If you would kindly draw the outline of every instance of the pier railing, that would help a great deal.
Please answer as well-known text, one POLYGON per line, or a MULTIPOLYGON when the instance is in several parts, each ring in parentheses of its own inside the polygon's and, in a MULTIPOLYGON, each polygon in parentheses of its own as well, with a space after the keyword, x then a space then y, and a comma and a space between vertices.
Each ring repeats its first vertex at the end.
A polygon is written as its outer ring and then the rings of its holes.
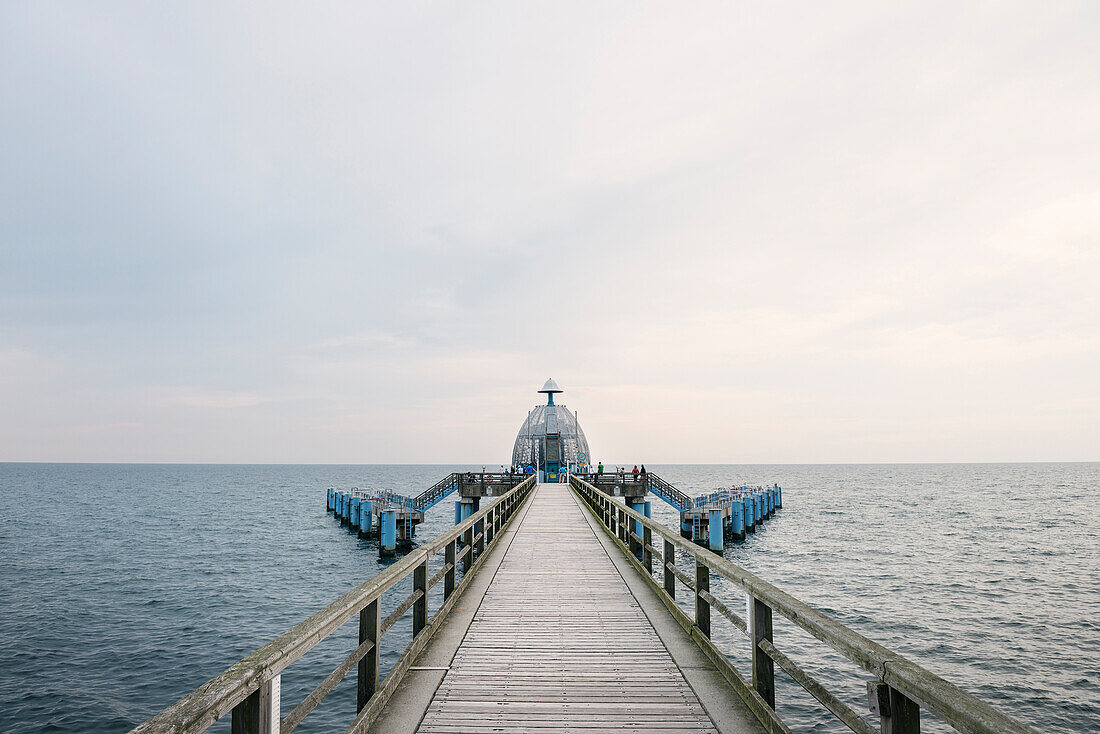
POLYGON ((1005 714, 913 662, 863 636, 729 561, 680 537, 679 533, 620 504, 587 482, 573 476, 570 485, 589 506, 600 523, 657 592, 662 601, 770 732, 791 732, 775 712, 775 666, 783 670, 837 718, 858 734, 908 734, 920 731, 920 710, 926 709, 959 731, 971 734, 1038 734, 1035 729, 1005 714), (873 727, 861 713, 841 700, 782 651, 773 638, 772 616, 775 611, 874 676, 868 683, 868 703, 871 713, 879 717, 879 727, 873 727), (752 681, 748 683, 710 639, 712 609, 749 637, 751 644, 752 681), (749 595, 747 621, 709 591, 712 573, 733 582, 749 595), (694 616, 685 613, 675 601, 677 579, 694 594, 694 616), (692 559, 694 568, 684 571, 676 566, 676 550, 692 559), (662 538, 664 547, 654 546, 653 537, 662 538), (654 579, 654 561, 661 580, 654 579))
POLYGON ((447 616, 481 564, 484 551, 492 545, 535 486, 533 476, 495 499, 470 517, 433 540, 411 551, 402 559, 234 665, 133 730, 131 734, 180 734, 203 731, 231 711, 233 734, 289 734, 353 669, 357 669, 357 714, 346 732, 364 732, 378 715, 412 663, 447 616), (282 671, 358 614, 359 618, 358 645, 316 688, 283 719, 280 710, 280 684, 282 671), (380 639, 408 610, 412 609, 412 640, 384 679, 380 680, 380 639), (411 575, 413 590, 386 618, 381 618, 381 597, 411 575), (442 580, 444 601, 434 615, 428 616, 428 592, 442 580), (441 550, 445 557, 434 574, 429 575, 431 561, 441 550), (461 567, 462 579, 456 583, 456 570, 461 567))

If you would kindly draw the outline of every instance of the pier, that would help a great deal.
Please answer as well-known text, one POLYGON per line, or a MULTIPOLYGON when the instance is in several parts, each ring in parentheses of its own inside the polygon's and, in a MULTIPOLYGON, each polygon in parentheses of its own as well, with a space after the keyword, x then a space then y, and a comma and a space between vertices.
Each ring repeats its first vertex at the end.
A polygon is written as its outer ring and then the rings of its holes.
POLYGON ((133 730, 134 734, 200 732, 228 714, 235 734, 290 734, 343 679, 356 670, 357 704, 348 714, 346 732, 592 732, 599 731, 790 732, 776 710, 775 675, 787 674, 834 716, 858 734, 919 732, 922 716, 935 716, 960 732, 1022 734, 1036 731, 663 525, 575 475, 567 484, 537 484, 532 476, 491 499, 451 529, 418 548, 133 730), (788 655, 771 622, 778 613, 850 661, 868 689, 862 710, 839 698, 788 655), (284 716, 280 682, 283 670, 344 624, 356 620, 359 640, 337 667, 284 716), (405 616, 411 616, 412 638, 384 676, 379 664, 383 635, 405 616), (728 623, 745 635, 745 650, 720 650, 711 639, 712 626, 728 623), (751 678, 742 677, 726 655, 744 655, 751 666, 751 678), (736 591, 733 598, 718 589, 719 578, 736 591), (429 596, 441 601, 429 615, 429 596), (747 601, 745 618, 734 611, 747 601), (676 600, 689 599, 687 612, 676 600))
MULTIPOLYGON (((612 473, 570 473, 566 471, 557 475, 563 483, 576 476, 609 496, 622 498, 627 506, 650 517, 652 507, 645 497, 650 493, 677 509, 680 514, 680 535, 721 554, 726 540, 742 540, 782 508, 782 492, 780 486, 723 488, 693 499, 653 473, 636 476, 612 473)), ((409 497, 386 490, 328 488, 325 508, 362 538, 378 537, 381 556, 393 555, 398 548, 411 548, 416 526, 422 522, 426 511, 456 491, 460 498, 455 504, 455 524, 460 523, 478 509, 482 498, 497 496, 521 483, 527 477, 518 474, 455 472, 415 497, 409 497)))

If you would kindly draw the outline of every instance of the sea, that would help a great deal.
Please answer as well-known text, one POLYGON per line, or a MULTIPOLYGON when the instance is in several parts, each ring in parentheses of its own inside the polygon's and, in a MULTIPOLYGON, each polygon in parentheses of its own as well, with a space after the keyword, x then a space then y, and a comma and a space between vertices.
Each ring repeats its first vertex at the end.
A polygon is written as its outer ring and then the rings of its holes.
MULTIPOLYGON (((374 487, 415 495, 451 472, 481 470, 481 465, 205 465, 0 463, 0 732, 125 732, 395 561, 379 558, 377 540, 357 538, 324 510, 327 487, 374 487)), ((1043 732, 1100 732, 1100 463, 1039 463, 1033 464, 719 465, 647 465, 647 469, 692 495, 727 486, 781 484, 784 506, 744 542, 727 542, 724 556, 860 633, 894 650, 1043 732)), ((856 708, 865 712, 867 673, 776 615, 774 644, 856 708)), ((354 648, 355 624, 350 623, 291 666, 282 677, 284 716, 354 648)), ((777 670, 777 709, 795 732, 849 731, 777 670)), ((300 726, 300 733, 346 729, 355 711, 354 673, 300 726)), ((749 645, 740 631, 715 614, 712 637, 739 669, 748 673, 749 645)), ((454 508, 449 498, 429 511, 416 540, 427 541, 454 523, 454 508)), ((407 616, 384 637, 383 669, 392 665, 412 633, 407 616)), ((741 591, 711 579, 715 592, 737 611, 745 608, 741 591)), ((677 528, 677 512, 653 497, 653 516, 677 528)), ((924 731, 950 731, 926 714, 924 731)), ((227 716, 211 731, 229 731, 227 716)))

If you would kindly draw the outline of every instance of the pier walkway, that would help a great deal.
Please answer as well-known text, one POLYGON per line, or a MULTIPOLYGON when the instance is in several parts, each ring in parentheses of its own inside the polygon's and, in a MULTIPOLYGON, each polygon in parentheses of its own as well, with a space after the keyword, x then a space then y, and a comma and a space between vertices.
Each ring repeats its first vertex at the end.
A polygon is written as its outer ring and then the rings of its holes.
MULTIPOLYGON (((566 484, 539 485, 417 730, 429 734, 445 732, 671 731, 715 733, 719 731, 647 617, 566 484)), ((747 708, 732 717, 724 700, 719 711, 724 731, 763 731, 747 708)), ((412 710, 393 718, 387 709, 372 730, 380 731, 410 730, 412 710)), ((667 632, 679 631, 683 649, 695 646, 663 609, 654 609, 667 617, 667 632)), ((399 688, 388 709, 402 708, 403 689, 399 688)), ((691 663, 711 667, 701 654, 691 663)), ((430 658, 434 652, 431 644, 421 657, 430 658)))
POLYGON ((919 734, 923 712, 969 734, 1036 734, 1037 730, 994 708, 901 655, 869 639, 631 507, 575 475, 567 484, 537 484, 531 476, 430 541, 414 547, 402 558, 133 729, 133 734, 198 734, 229 714, 232 734, 291 734, 353 670, 356 681, 355 707, 348 707, 346 734, 367 732, 440 734, 451 732, 691 732, 792 734, 776 709, 777 668, 856 734, 919 734), (863 671, 867 699, 839 696, 789 655, 790 637, 772 622, 773 612, 812 636, 863 671), (358 619, 358 637, 341 663, 286 714, 282 704, 282 675, 288 667, 347 623, 358 619), (752 673, 744 677, 711 638, 712 621, 730 625, 745 635, 752 673), (381 666, 382 655, 396 649, 391 632, 403 618, 411 620, 411 640, 391 665, 381 666), (737 613, 744 599, 747 615, 737 613))

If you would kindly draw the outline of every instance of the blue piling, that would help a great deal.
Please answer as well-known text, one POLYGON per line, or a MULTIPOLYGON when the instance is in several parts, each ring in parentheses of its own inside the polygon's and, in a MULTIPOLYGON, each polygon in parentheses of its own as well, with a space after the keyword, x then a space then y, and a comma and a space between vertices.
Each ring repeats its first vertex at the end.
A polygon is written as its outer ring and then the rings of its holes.
POLYGON ((335 492, 334 488, 329 488, 327 492, 326 511, 333 511, 335 506, 335 492))
POLYGON ((763 511, 763 503, 761 495, 758 493, 754 493, 754 523, 761 524, 764 518, 763 511))
POLYGON ((381 512, 380 523, 380 556, 393 556, 396 551, 396 528, 397 513, 395 509, 386 509, 381 512))
POLYGON ((709 509, 709 546, 710 550, 718 553, 722 552, 724 548, 723 535, 723 522, 721 509, 709 509))
POLYGON ((750 533, 755 532, 755 520, 754 501, 751 495, 746 495, 744 498, 744 519, 746 532, 750 533))
POLYGON ((349 510, 349 516, 348 525, 353 528, 358 528, 359 520, 359 514, 361 499, 359 496, 354 496, 350 499, 349 510))
POLYGON ((776 507, 782 509, 782 491, 780 486, 777 483, 774 488, 776 493, 776 507))
POLYGON ((463 503, 461 501, 455 501, 454 506, 455 515, 454 513, 455 520, 454 524, 457 525, 461 523, 462 519, 462 507, 463 503))
POLYGON ((743 500, 731 500, 731 533, 735 539, 740 540, 744 539, 745 535, 745 512, 743 500))
POLYGON ((360 509, 358 521, 359 537, 368 537, 372 529, 373 519, 372 511, 373 509, 373 502, 369 500, 363 499, 360 503, 360 509))
POLYGON ((346 493, 341 491, 337 493, 337 502, 335 512, 336 518, 342 518, 344 511, 344 505, 346 493))

